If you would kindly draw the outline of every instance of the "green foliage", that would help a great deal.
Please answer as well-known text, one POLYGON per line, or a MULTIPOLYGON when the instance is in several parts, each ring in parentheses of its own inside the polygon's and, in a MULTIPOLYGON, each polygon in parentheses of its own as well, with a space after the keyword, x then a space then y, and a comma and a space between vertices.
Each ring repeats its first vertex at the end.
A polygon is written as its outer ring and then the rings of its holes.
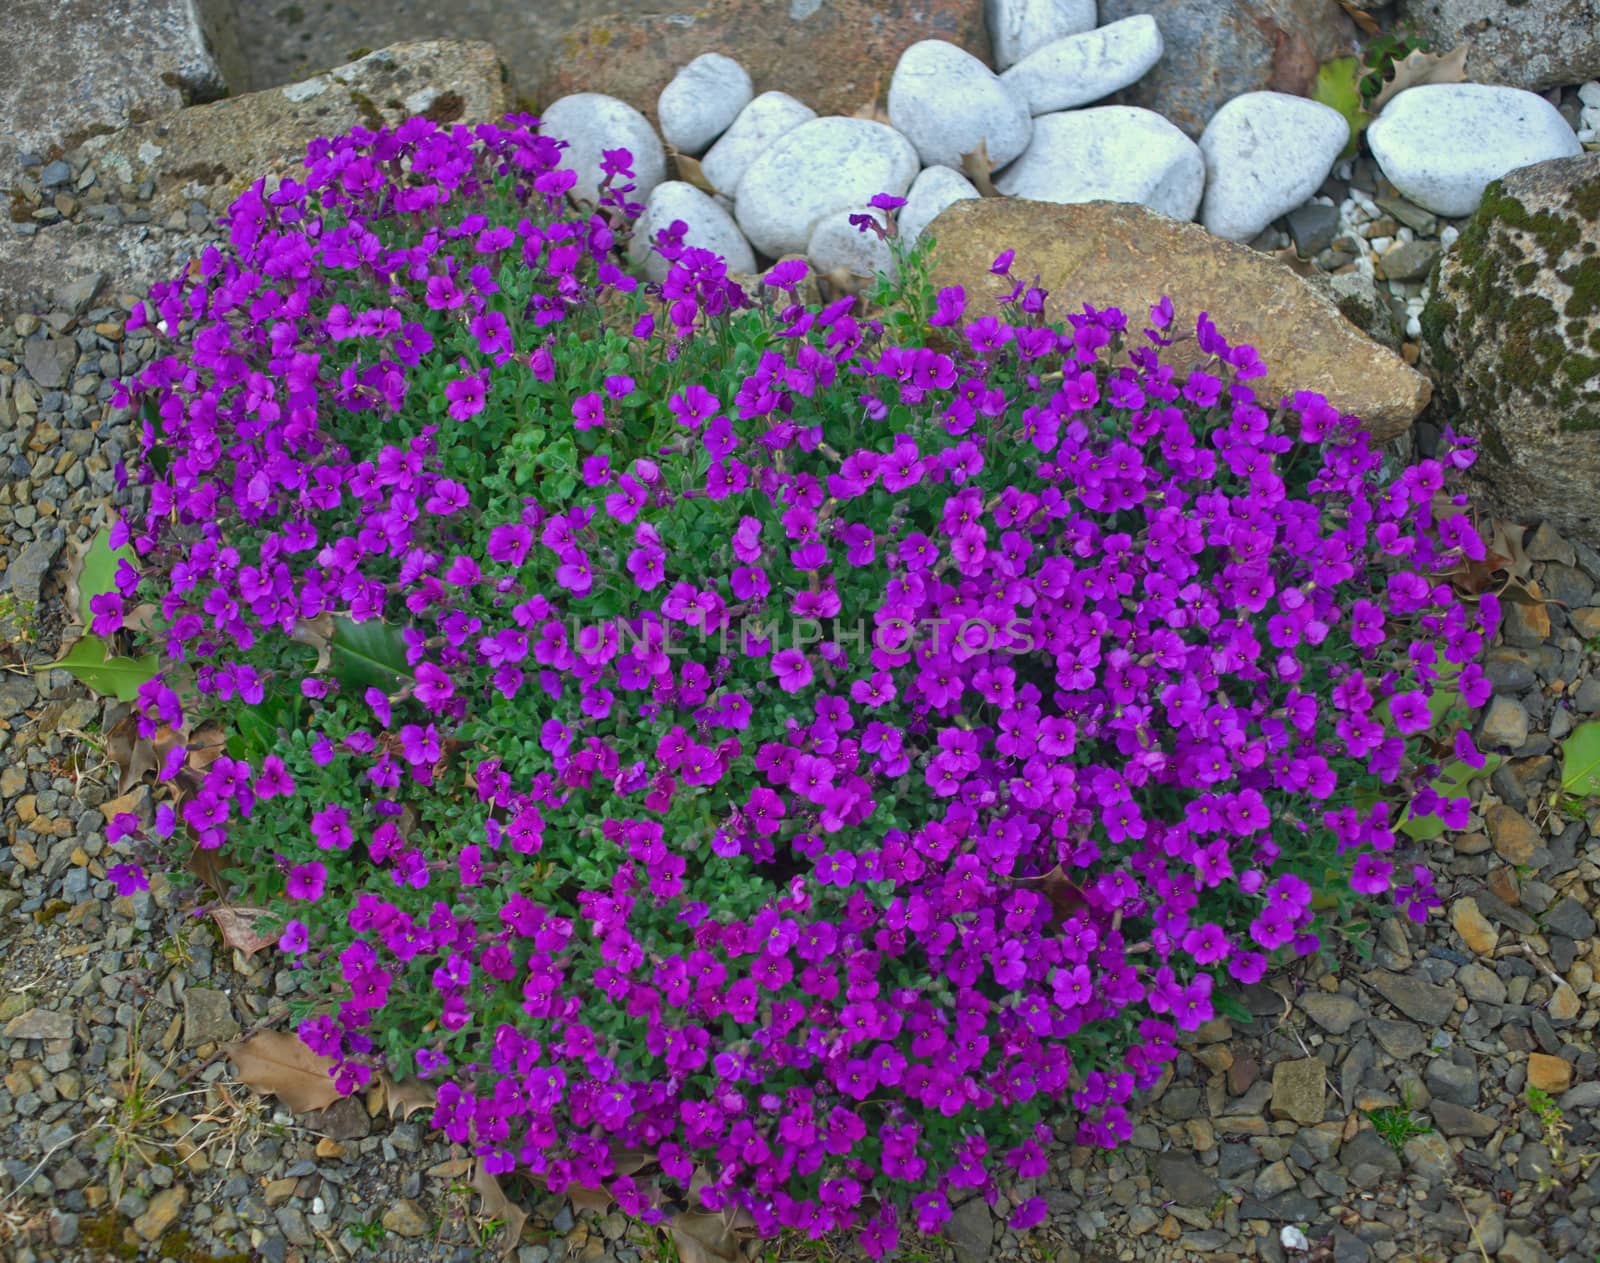
POLYGON ((1385 33, 1371 40, 1362 54, 1361 62, 1366 71, 1359 78, 1358 89, 1362 102, 1370 105, 1379 94, 1395 64, 1416 51, 1430 51, 1429 42, 1413 34, 1405 33, 1385 33))
POLYGON ((1410 1091, 1403 1093, 1401 1105, 1368 1110, 1367 1115, 1379 1135, 1399 1154, 1408 1140, 1418 1136, 1431 1134, 1434 1130, 1428 1122, 1413 1110, 1410 1091))
MULTIPOLYGON (((1499 755, 1486 755, 1482 768, 1475 768, 1458 759, 1444 765, 1431 784, 1437 793, 1446 798, 1460 797, 1467 793, 1467 787, 1472 781, 1489 777, 1503 761, 1499 755)), ((1445 824, 1435 812, 1424 815, 1409 815, 1399 826, 1400 830, 1413 839, 1423 841, 1439 837, 1445 830, 1445 824)))
POLYGON ((1331 60, 1320 65, 1311 95, 1313 99, 1338 111, 1346 120, 1350 129, 1348 141, 1340 156, 1344 158, 1353 156, 1359 148, 1360 136, 1370 119, 1364 108, 1366 101, 1361 86, 1360 64, 1354 55, 1331 60))
POLYGON ((156 675, 159 668, 157 655, 149 654, 137 659, 115 655, 108 640, 93 634, 86 634, 58 661, 48 664, 47 669, 64 669, 95 692, 126 702, 135 700, 138 688, 156 675))
POLYGON ((1563 770, 1562 777, 1563 790, 1569 795, 1580 796, 1600 795, 1600 721, 1591 721, 1576 728, 1562 743, 1563 770))
POLYGON ((368 688, 376 687, 387 693, 393 693, 411 673, 401 632, 396 626, 375 620, 357 623, 346 617, 334 619, 330 656, 332 673, 346 691, 358 697, 368 688))
POLYGON ((135 555, 131 547, 126 545, 114 550, 109 546, 109 529, 102 529, 93 538, 84 556, 79 582, 79 603, 78 614, 83 625, 88 626, 94 617, 89 604, 94 597, 116 592, 115 577, 121 561, 125 560, 131 565, 135 565, 135 555))

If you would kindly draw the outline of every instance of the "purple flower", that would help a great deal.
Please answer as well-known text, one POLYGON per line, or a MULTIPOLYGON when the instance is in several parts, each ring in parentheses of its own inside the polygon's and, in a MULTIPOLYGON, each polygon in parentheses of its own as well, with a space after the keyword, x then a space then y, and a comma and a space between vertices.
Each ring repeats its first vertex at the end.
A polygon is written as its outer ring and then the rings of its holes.
POLYGON ((784 692, 793 693, 806 686, 813 679, 813 670, 803 651, 795 648, 781 650, 774 654, 771 661, 773 673, 778 677, 779 686, 784 692))
POLYGON ((277 946, 286 953, 292 955, 304 954, 309 945, 309 931, 307 926, 299 920, 288 920, 285 925, 277 942, 277 946))

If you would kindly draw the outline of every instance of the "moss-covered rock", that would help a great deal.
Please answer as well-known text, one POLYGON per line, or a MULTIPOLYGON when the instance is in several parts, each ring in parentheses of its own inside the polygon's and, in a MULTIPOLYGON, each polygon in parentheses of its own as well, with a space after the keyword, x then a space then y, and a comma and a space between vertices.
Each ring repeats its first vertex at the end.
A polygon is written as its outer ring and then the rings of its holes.
POLYGON ((1441 264, 1434 294, 1421 318, 1424 341, 1453 424, 1481 439, 1479 479, 1494 509, 1521 520, 1544 518, 1592 543, 1600 543, 1600 155, 1587 154, 1521 168, 1489 186, 1479 209, 1441 264))

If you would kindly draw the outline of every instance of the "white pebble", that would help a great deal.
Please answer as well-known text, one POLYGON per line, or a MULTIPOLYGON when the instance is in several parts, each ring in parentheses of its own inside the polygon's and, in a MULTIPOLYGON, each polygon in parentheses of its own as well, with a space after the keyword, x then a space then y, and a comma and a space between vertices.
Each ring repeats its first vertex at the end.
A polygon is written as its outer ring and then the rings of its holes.
POLYGON ((1097 21, 1096 0, 985 0, 985 16, 996 67, 1002 72, 1053 40, 1094 30, 1097 21))
POLYGON ((1349 124, 1337 110, 1309 99, 1278 92, 1263 91, 1240 94, 1227 102, 1213 115, 1198 143, 1206 164, 1206 185, 1200 220, 1215 235, 1234 241, 1249 241, 1275 219, 1305 203, 1325 179, 1349 138, 1349 124))
POLYGON ((1347 181, 1352 178, 1353 172, 1353 159, 1344 159, 1337 164, 1334 172, 1337 178, 1343 181, 1347 181))
POLYGON ((1097 101, 1139 80, 1160 59, 1164 46, 1155 19, 1147 14, 1137 14, 1092 31, 1055 40, 1033 52, 1001 75, 1001 82, 1026 103, 1031 114, 1036 115, 1070 109, 1097 101))
POLYGON ((750 76, 738 62, 722 54, 711 52, 697 57, 681 68, 660 94, 657 106, 662 135, 667 142, 683 153, 698 156, 730 126, 752 98, 753 88, 750 76))
POLYGON ((1458 228, 1453 225, 1447 225, 1442 230, 1439 237, 1442 248, 1448 249, 1458 238, 1460 234, 1458 228))
POLYGON ((1398 230, 1396 235, 1399 241, 1406 242, 1412 242, 1415 238, 1414 230, 1407 226, 1401 226, 1398 230))
POLYGON ((1205 166, 1198 147, 1176 127, 1154 111, 1125 106, 1108 106, 1043 115, 1034 120, 1034 138, 1025 154, 995 180, 997 191, 1009 196, 1067 204, 1094 201, 1136 202, 1175 219, 1193 220, 1204 190, 1205 166))
POLYGON ((1582 153, 1582 147, 1565 119, 1542 95, 1520 89, 1475 83, 1427 84, 1398 93, 1367 129, 1368 143, 1383 173, 1405 197, 1435 214, 1453 217, 1468 215, 1476 209, 1488 184, 1517 168, 1582 153))
POLYGON ((680 220, 688 227, 683 239, 688 246, 712 251, 724 259, 729 272, 748 274, 757 270, 753 252, 727 210, 701 189, 682 181, 668 181, 656 186, 646 203, 644 212, 636 223, 629 245, 629 258, 636 263, 643 262, 648 278, 657 283, 665 279, 671 265, 653 246, 657 234, 680 220))
POLYGON ((853 277, 871 277, 881 273, 893 277, 895 273, 893 255, 888 243, 870 229, 862 231, 848 222, 853 214, 869 213, 881 226, 885 221, 881 211, 860 207, 843 209, 823 217, 818 223, 807 246, 806 256, 820 275, 842 271, 853 277))
POLYGON ((739 183, 751 163, 784 134, 817 118, 815 111, 789 94, 779 91, 771 91, 761 94, 745 106, 731 125, 705 156, 701 164, 702 174, 719 192, 731 197, 736 196, 739 183))
POLYGON ((561 156, 561 165, 576 171, 578 179, 571 193, 579 200, 597 202, 601 176, 602 150, 626 147, 632 154, 635 189, 629 199, 641 203, 665 177, 665 151, 653 128, 640 111, 620 100, 603 94, 583 92, 562 97, 541 111, 541 134, 567 141, 569 147, 561 156))
POLYGON ((964 175, 948 167, 932 166, 924 169, 917 177, 906 196, 906 205, 899 210, 897 217, 898 231, 908 246, 915 245, 925 228, 945 209, 956 201, 976 199, 981 194, 964 175))
POLYGON ((808 122, 788 132, 751 163, 739 185, 735 213, 738 225, 755 248, 772 258, 805 251, 817 223, 831 212, 866 204, 879 192, 902 197, 919 170, 916 151, 903 135, 891 127, 866 119, 833 115, 808 122))
POLYGON ((1589 144, 1594 142, 1598 134, 1596 130, 1591 128, 1585 128, 1580 130, 1576 133, 1578 141, 1582 144, 1589 144))
POLYGON ((1405 330, 1407 336, 1413 339, 1421 338, 1421 331, 1420 318, 1416 315, 1410 315, 1406 321, 1405 330))
POLYGON ((1578 91, 1579 100, 1587 107, 1600 107, 1600 81, 1592 80, 1582 84, 1578 91))
POLYGON ((924 40, 913 44, 902 53, 890 82, 887 98, 888 121, 912 142, 923 164, 960 168, 963 156, 984 146, 991 169, 1006 166, 1027 148, 1031 134, 1030 115, 1024 103, 980 60, 957 45, 941 40, 924 40))
POLYGON ((1394 238, 1387 236, 1381 236, 1368 239, 1368 243, 1374 252, 1380 254, 1386 253, 1393 244, 1394 238))

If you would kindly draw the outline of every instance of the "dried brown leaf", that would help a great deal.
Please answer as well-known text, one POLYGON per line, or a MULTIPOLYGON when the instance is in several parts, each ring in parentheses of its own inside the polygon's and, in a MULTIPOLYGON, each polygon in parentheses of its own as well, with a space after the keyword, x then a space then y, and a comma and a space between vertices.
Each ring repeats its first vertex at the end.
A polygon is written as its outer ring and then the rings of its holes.
POLYGON ((723 1215, 691 1211, 685 1211, 672 1216, 667 1223, 680 1263, 733 1263, 740 1258, 737 1232, 724 1221, 723 1215))
POLYGON ((1271 70, 1265 89, 1297 96, 1309 96, 1319 69, 1317 57, 1303 34, 1298 31, 1288 32, 1278 29, 1275 33, 1271 70))
POLYGON ((276 942, 278 937, 277 932, 258 933, 254 927, 263 917, 271 915, 267 910, 253 907, 236 907, 224 904, 218 904, 206 909, 219 928, 224 945, 243 952, 247 958, 276 942))
POLYGON ((317 653, 317 659, 311 673, 319 674, 327 670, 331 661, 331 650, 334 630, 332 615, 326 612, 310 620, 298 619, 290 633, 290 640, 313 647, 317 653))
POLYGON ((710 195, 716 195, 719 191, 704 174, 700 161, 669 146, 668 150, 675 166, 678 179, 688 183, 710 195))
POLYGON ((592 1210, 601 1215, 608 1211, 614 1199, 604 1188, 597 1188, 571 1183, 565 1188, 565 1194, 569 1200, 575 1213, 587 1210, 592 1210))
POLYGON ((312 1052, 293 1032, 262 1031, 227 1046, 228 1055, 237 1069, 240 1080, 257 1091, 275 1095, 295 1113, 306 1113, 325 1108, 341 1098, 331 1077, 335 1062, 312 1052))
POLYGON ((1380 113, 1386 104, 1397 94, 1409 88, 1429 84, 1461 83, 1466 77, 1465 64, 1470 45, 1464 42, 1446 54, 1433 54, 1417 50, 1393 64, 1393 76, 1383 86, 1373 101, 1371 108, 1374 113, 1380 113))
POLYGON ((1017 879, 1019 883, 1030 889, 1036 889, 1043 893, 1052 905, 1054 920, 1059 921, 1064 920, 1086 904, 1082 889, 1067 877, 1062 866, 1058 864, 1048 872, 1036 878, 1017 879))
POLYGON ((1352 3, 1348 0, 1338 0, 1340 5, 1363 34, 1369 37, 1380 35, 1382 29, 1379 23, 1359 5, 1352 3))
POLYGON ((223 872, 228 865, 222 849, 204 849, 196 845, 185 862, 185 869, 203 883, 222 900, 226 901, 229 895, 228 884, 223 872))
POLYGON ((962 156, 962 172, 968 178, 983 197, 997 197, 1001 196, 992 183, 992 168, 987 154, 986 141, 980 141, 977 149, 962 156))
POLYGON ((501 1248, 502 1257, 508 1257, 515 1251, 527 1218, 527 1213, 506 1197, 497 1178, 483 1169, 482 1161, 474 1163, 474 1172, 469 1184, 481 1196, 480 1213, 483 1217, 502 1221, 506 1235, 505 1240, 501 1248))
POLYGON ((410 1114, 420 1109, 432 1109, 436 1101, 436 1090, 434 1086, 415 1078, 398 1082, 386 1073, 380 1076, 385 1094, 384 1098, 389 1118, 393 1119, 398 1114, 403 1119, 409 1118, 410 1114))
POLYGON ((107 733, 105 747, 107 756, 119 770, 118 796, 124 795, 142 781, 145 774, 159 770, 159 752, 152 740, 138 736, 138 720, 130 715, 117 722, 107 733))
POLYGON ((1323 274, 1313 261, 1302 258, 1292 245, 1273 252, 1270 255, 1299 276, 1309 278, 1323 274))

